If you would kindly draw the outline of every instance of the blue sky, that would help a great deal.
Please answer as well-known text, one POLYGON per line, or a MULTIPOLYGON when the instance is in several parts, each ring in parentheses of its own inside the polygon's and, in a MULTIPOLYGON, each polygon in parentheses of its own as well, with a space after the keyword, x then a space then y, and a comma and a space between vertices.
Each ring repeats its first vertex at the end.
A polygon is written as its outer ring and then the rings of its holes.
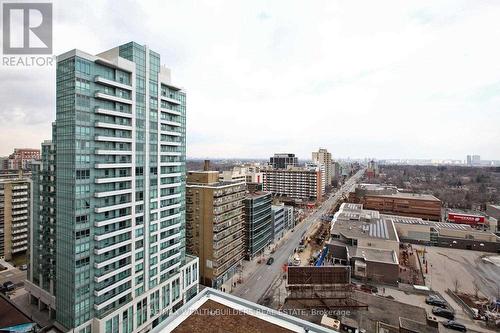
MULTIPOLYGON (((173 81, 187 90, 188 157, 267 157, 275 152, 294 152, 301 157, 310 157, 310 152, 320 147, 328 148, 335 157, 426 158, 450 158, 465 159, 465 154, 476 153, 487 159, 500 159, 500 3, 496 1, 320 1, 54 1, 54 54, 60 54, 75 47, 94 54, 131 40, 146 44, 161 54, 162 62, 172 69, 173 81)), ((55 68, 0 68, 0 155, 9 154, 14 147, 38 147, 41 141, 50 138, 50 124, 55 118, 55 68)))

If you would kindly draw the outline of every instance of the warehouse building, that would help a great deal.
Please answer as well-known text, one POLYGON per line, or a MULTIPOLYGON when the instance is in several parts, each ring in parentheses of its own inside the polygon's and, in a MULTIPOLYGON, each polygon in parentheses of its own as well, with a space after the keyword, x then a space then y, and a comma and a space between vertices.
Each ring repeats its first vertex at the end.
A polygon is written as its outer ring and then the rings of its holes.
POLYGON ((500 237, 491 232, 487 231, 476 230, 469 225, 427 221, 421 219, 397 216, 392 217, 401 241, 412 243, 461 249, 500 253, 500 237))

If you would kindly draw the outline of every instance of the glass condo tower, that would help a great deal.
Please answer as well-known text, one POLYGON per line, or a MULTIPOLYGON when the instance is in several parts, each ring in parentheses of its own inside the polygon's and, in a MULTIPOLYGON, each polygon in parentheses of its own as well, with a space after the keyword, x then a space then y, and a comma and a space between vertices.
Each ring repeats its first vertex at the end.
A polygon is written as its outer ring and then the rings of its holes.
POLYGON ((131 42, 94 56, 78 50, 67 52, 57 57, 56 120, 53 126, 52 140, 42 143, 42 160, 34 170, 29 280, 26 287, 32 302, 47 310, 60 328, 66 331, 82 332, 125 333, 146 331, 155 326, 198 292, 198 259, 185 254, 185 91, 171 83, 170 70, 160 65, 160 55, 144 46, 131 42))

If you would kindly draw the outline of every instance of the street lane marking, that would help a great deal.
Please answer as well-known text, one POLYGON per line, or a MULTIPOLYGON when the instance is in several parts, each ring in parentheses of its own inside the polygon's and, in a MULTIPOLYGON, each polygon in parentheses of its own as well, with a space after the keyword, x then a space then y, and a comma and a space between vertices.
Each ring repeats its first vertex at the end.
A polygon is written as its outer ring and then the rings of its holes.
POLYGON ((248 293, 249 289, 247 288, 244 293, 244 294, 248 293))
POLYGON ((257 281, 261 279, 262 277, 263 276, 259 276, 257 279, 257 281))

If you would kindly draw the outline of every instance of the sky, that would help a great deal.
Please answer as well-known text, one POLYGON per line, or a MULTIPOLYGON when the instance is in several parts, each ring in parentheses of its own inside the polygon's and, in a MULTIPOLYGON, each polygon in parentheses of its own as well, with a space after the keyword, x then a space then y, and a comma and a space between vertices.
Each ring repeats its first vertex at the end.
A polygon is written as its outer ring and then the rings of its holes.
MULTIPOLYGON (((277 152, 291 152, 302 158, 310 158, 311 152, 321 147, 327 148, 335 158, 445 158, 464 159, 467 154, 479 154, 484 159, 500 159, 500 2, 475 0, 429 1, 220 1, 216 0, 198 1, 72 1, 54 1, 54 55, 77 48, 93 55, 132 40, 147 45, 161 55, 162 63, 171 68, 173 82, 187 90, 187 157, 236 158, 266 158, 277 152)), ((0 67, 0 156, 10 154, 14 147, 39 147, 42 141, 50 138, 51 122, 55 120, 55 66, 16 68, 0 67)))

